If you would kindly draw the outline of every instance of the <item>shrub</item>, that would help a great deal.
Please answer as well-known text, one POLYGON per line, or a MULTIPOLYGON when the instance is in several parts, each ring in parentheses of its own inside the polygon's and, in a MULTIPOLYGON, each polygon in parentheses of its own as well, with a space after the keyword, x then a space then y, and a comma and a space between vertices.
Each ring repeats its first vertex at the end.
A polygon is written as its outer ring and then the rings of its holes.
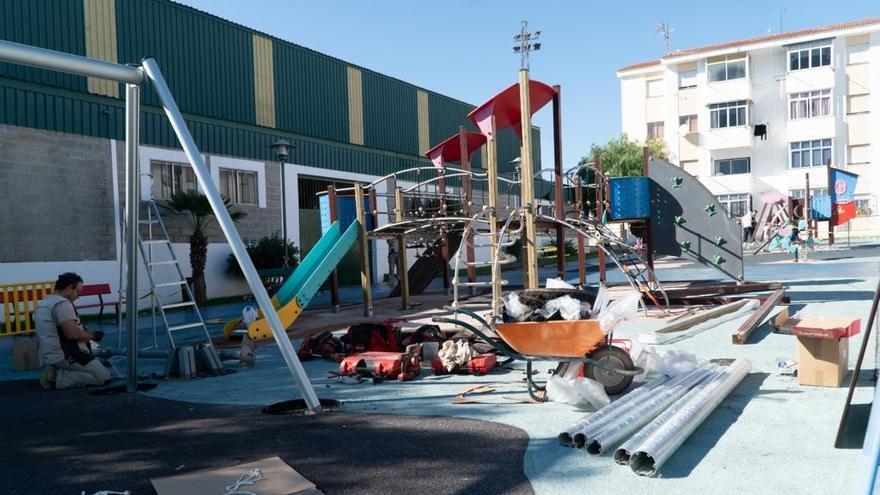
MULTIPOLYGON (((245 245, 248 253, 257 270, 263 269, 280 268, 285 266, 283 262, 284 254, 284 241, 277 232, 269 236, 266 236, 258 240, 246 240, 245 245)), ((286 266, 291 267, 296 267, 299 263, 299 248, 296 247, 293 242, 287 241, 289 259, 286 266)), ((229 254, 228 260, 227 273, 233 274, 241 276, 242 274, 240 267, 233 254, 229 254)))

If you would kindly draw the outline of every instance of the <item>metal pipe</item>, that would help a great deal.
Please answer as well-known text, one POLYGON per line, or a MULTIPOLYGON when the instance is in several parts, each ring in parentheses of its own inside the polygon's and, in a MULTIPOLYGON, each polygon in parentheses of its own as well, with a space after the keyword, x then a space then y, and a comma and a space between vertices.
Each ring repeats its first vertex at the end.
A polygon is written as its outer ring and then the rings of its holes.
POLYGON ((125 88, 126 136, 125 152, 126 172, 126 195, 125 214, 126 226, 124 238, 127 270, 128 270, 126 298, 125 305, 127 329, 127 393, 137 393, 138 367, 137 350, 139 346, 138 323, 138 269, 137 265, 139 228, 138 224, 140 197, 139 157, 140 87, 135 84, 127 84, 125 88))
POLYGON ((575 446, 573 437, 579 432, 589 425, 617 413, 619 410, 632 401, 650 392, 670 379, 666 375, 660 374, 652 380, 633 390, 612 403, 587 416, 581 420, 575 423, 558 435, 559 442, 562 446, 571 447, 575 446))
POLYGON ((729 366, 720 370, 717 376, 703 386, 695 388, 688 395, 655 419, 646 429, 654 425, 656 429, 637 447, 629 462, 631 469, 641 476, 654 476, 662 465, 721 402, 745 377, 752 366, 749 360, 740 358, 729 366))
POLYGON ((77 55, 26 45, 0 39, 0 60, 7 62, 85 76, 111 80, 127 84, 140 85, 146 78, 141 68, 107 62, 77 55))
MULTIPOLYGON (((863 443, 858 462, 859 466, 855 493, 867 495, 873 494, 878 468, 878 457, 880 457, 880 380, 875 386, 874 398, 863 443)), ((863 338, 868 342, 868 334, 863 338)), ((853 376, 853 381, 857 380, 858 376, 853 376)), ((861 369, 857 365, 856 370, 861 369)))
POLYGON ((596 436, 610 427, 616 425, 618 421, 629 415, 629 412, 633 410, 644 411, 645 404, 650 403, 657 397, 661 395, 666 391, 675 388, 682 383, 690 380, 692 375, 698 373, 702 373, 701 368, 697 368, 689 372, 680 374, 670 379, 651 391, 649 395, 643 395, 640 399, 638 403, 630 403, 616 412, 615 416, 606 421, 600 422, 595 422, 585 427, 574 436, 579 449, 584 448, 591 443, 596 436))
MULTIPOLYGON (((217 186, 212 179, 192 136, 154 59, 148 58, 143 61, 144 70, 152 82, 170 122, 192 166, 201 188, 211 205, 218 223, 223 231, 261 310, 268 322, 281 353, 311 413, 321 413, 321 407, 316 394, 275 309, 250 258, 220 195, 217 186)), ((130 291, 129 298, 134 297, 130 291)))
POLYGON ((629 437, 665 410, 673 403, 686 394, 691 388, 714 374, 715 370, 715 365, 705 365, 694 370, 677 383, 669 386, 648 399, 615 418, 613 422, 606 423, 604 429, 592 437, 587 443, 585 448, 590 455, 598 455, 629 437))

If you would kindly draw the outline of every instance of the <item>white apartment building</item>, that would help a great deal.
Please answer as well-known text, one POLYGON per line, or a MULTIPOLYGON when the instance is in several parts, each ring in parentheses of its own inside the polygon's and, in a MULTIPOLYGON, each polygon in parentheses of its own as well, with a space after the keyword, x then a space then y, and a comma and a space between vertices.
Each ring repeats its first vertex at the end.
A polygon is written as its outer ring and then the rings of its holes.
POLYGON ((760 211, 762 195, 772 192, 802 197, 808 173, 812 192, 822 194, 827 193, 826 163, 860 174, 856 197, 861 214, 877 213, 877 187, 880 183, 880 145, 871 146, 880 110, 880 17, 672 52, 657 60, 631 65, 616 71, 621 84, 622 131, 634 139, 663 138, 672 160, 697 177, 727 206, 730 214, 740 216, 750 205, 760 211))

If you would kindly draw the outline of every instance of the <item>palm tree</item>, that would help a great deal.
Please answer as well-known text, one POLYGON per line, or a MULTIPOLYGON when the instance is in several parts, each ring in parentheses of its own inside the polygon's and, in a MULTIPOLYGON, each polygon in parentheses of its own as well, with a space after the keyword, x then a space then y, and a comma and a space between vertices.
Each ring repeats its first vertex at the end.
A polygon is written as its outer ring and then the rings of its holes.
MULTIPOLYGON (((189 214, 192 227, 192 233, 189 238, 190 248, 190 258, 195 302, 201 305, 207 301, 204 274, 207 256, 208 239, 206 234, 207 230, 216 219, 207 197, 201 193, 182 191, 173 194, 165 207, 178 214, 189 214)), ((245 216, 244 212, 231 210, 232 203, 228 198, 222 197, 223 201, 233 221, 237 221, 245 216)))

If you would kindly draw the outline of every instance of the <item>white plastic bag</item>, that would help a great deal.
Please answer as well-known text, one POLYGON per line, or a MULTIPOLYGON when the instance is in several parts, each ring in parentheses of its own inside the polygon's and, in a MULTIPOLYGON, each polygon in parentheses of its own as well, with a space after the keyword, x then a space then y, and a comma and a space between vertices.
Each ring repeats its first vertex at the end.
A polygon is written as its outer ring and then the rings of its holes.
POLYGON ((591 318, 594 318, 599 315, 609 302, 608 292, 605 286, 600 286, 595 299, 591 313, 591 318))
POLYGON ((641 300, 641 294, 635 291, 631 291, 621 298, 615 300, 602 310, 598 315, 601 331, 606 335, 613 331, 621 322, 628 320, 636 316, 641 300))
POLYGON ((670 350, 664 354, 660 364, 660 368, 662 373, 668 376, 673 377, 683 373, 687 373, 695 369, 698 363, 697 357, 692 353, 686 351, 670 350))
POLYGON ((592 307, 589 302, 583 301, 581 301, 580 304, 581 319, 589 319, 591 316, 591 311, 592 307))
POLYGON ((548 399, 555 402, 560 402, 578 406, 585 406, 590 405, 597 410, 610 404, 610 400, 605 392, 603 385, 595 380, 577 376, 582 364, 571 364, 562 376, 554 375, 547 380, 546 390, 548 399))
POLYGON ((245 307, 242 311, 242 320, 245 326, 247 326, 258 318, 258 314, 257 309, 253 306, 250 305, 245 307))
POLYGON ((578 288, 559 278, 548 278, 546 280, 545 287, 548 289, 576 289, 578 288))
POLYGON ((522 321, 526 319, 531 311, 532 311, 530 307, 522 303, 519 298, 518 293, 512 292, 502 298, 503 303, 508 315, 517 321, 522 321))
POLYGON ((641 368, 643 372, 635 377, 635 380, 642 381, 657 375, 661 372, 661 358, 657 352, 650 348, 643 347, 638 341, 632 339, 629 354, 634 363, 637 368, 641 368))
POLYGON ((545 319, 549 319, 558 311, 564 320, 576 320, 580 319, 581 313, 581 305, 579 301, 567 295, 547 301, 542 309, 536 310, 536 314, 540 315, 545 319))

